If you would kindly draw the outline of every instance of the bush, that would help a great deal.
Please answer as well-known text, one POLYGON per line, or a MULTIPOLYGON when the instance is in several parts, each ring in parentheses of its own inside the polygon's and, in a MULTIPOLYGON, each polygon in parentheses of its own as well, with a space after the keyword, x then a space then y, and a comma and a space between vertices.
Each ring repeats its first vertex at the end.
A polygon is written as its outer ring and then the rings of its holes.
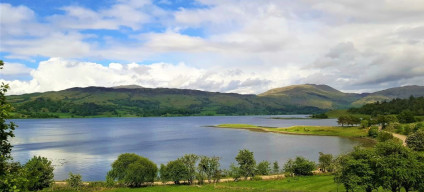
POLYGON ((28 183, 28 190, 34 191, 36 190, 40 190, 44 188, 50 187, 54 180, 53 181, 54 176, 53 171, 54 169, 52 165, 51 166, 52 162, 47 159, 48 158, 38 156, 38 157, 34 156, 33 158, 26 163, 24 167, 27 175, 28 183))
POLYGON ((403 128, 403 134, 405 135, 409 135, 412 131, 413 130, 410 125, 404 125, 403 128))
POLYGON ((117 181, 122 183, 127 186, 134 187, 140 186, 146 182, 153 182, 157 174, 157 166, 153 162, 146 158, 137 155, 133 153, 126 153, 120 155, 117 160, 112 163, 112 170, 108 171, 107 178, 108 183, 113 183, 113 181, 117 181))
POLYGON ((161 179, 163 181, 167 181, 171 180, 172 181, 176 184, 180 184, 180 181, 183 180, 187 180, 188 178, 188 170, 187 168, 181 160, 176 160, 168 162, 166 166, 162 164, 160 169, 161 179))
POLYGON ((418 131, 408 136, 406 140, 407 146, 413 150, 418 151, 424 151, 424 131, 420 130, 418 130, 418 131))
POLYGON ((270 164, 268 161, 263 161, 259 163, 256 168, 256 173, 259 175, 269 175, 271 171, 270 164))
POLYGON ((383 131, 382 131, 378 133, 377 140, 381 142, 386 142, 384 141, 390 140, 394 138, 392 134, 392 133, 387 132, 383 131))
POLYGON ((254 158, 253 152, 248 151, 250 150, 243 149, 245 150, 240 150, 238 155, 235 158, 239 165, 240 173, 241 175, 245 177, 245 179, 250 176, 251 177, 253 177, 255 174, 255 170, 256 162, 254 158))
POLYGON ((360 124, 362 128, 367 128, 369 125, 369 121, 367 120, 362 120, 360 124))
POLYGON ((297 158, 293 161, 291 158, 284 166, 284 171, 287 173, 292 173, 295 175, 313 175, 312 171, 317 167, 313 161, 310 161, 302 157, 295 157, 297 158))
POLYGON ((377 126, 372 126, 368 131, 368 136, 373 137, 371 138, 376 138, 378 135, 379 131, 377 126))
POLYGON ((83 185, 82 178, 80 174, 74 174, 71 172, 69 173, 69 177, 66 181, 69 186, 73 188, 78 189, 82 187, 83 185))
POLYGON ((424 124, 422 122, 418 122, 420 123, 415 124, 414 129, 413 128, 414 132, 417 132, 419 130, 423 130, 424 132, 424 124))
POLYGON ((240 178, 241 176, 240 169, 241 168, 237 167, 233 162, 230 166, 227 174, 228 176, 233 178, 235 180, 233 181, 238 181, 240 178))
POLYGON ((258 176, 253 176, 255 177, 251 177, 251 180, 255 181, 259 181, 263 180, 262 177, 258 176))

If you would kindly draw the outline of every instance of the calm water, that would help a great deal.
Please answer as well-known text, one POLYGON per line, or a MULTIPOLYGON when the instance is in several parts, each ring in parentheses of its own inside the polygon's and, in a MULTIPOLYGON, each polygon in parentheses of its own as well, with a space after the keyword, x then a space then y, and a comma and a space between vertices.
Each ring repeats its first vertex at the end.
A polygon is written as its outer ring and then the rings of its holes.
POLYGON ((83 119, 48 119, 14 120, 19 126, 15 132, 16 136, 12 141, 14 145, 12 154, 16 160, 23 163, 35 155, 43 156, 53 161, 55 168, 55 180, 66 179, 69 172, 80 173, 86 181, 104 180, 111 163, 116 159, 119 154, 128 152, 138 154, 146 157, 158 164, 173 160, 187 153, 221 157, 221 167, 226 168, 232 163, 239 150, 245 148, 254 152, 257 161, 266 160, 279 162, 280 166, 290 158, 297 156, 303 156, 317 162, 319 152, 338 154, 350 151, 359 142, 344 138, 325 136, 305 136, 255 132, 244 130, 217 128, 206 127, 206 126, 227 123, 240 123, 266 126, 283 127, 298 125, 336 125, 336 121, 332 119, 321 120, 301 119, 271 119, 267 116, 242 116, 240 117, 167 117, 145 118, 105 118, 83 119))

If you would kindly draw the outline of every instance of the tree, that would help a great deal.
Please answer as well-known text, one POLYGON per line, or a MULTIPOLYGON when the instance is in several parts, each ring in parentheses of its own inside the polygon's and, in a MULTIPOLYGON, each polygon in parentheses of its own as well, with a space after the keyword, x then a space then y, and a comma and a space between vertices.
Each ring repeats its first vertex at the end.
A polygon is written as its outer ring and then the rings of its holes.
POLYGON ((399 191, 403 186, 407 192, 412 188, 410 187, 416 186, 423 182, 422 180, 419 180, 422 175, 422 162, 418 161, 417 156, 409 149, 403 146, 401 143, 390 140, 390 141, 378 143, 376 146, 375 150, 378 157, 377 164, 378 162, 378 167, 375 172, 378 177, 378 181, 380 185, 384 188, 395 192, 399 191))
POLYGON ((408 147, 415 151, 424 151, 424 131, 422 130, 418 130, 418 131, 412 134, 407 137, 406 142, 408 147))
POLYGON ((319 152, 319 166, 322 170, 324 172, 328 171, 328 169, 330 166, 333 160, 333 155, 331 154, 325 154, 321 152, 319 152))
POLYGON ((347 125, 347 120, 348 122, 347 118, 349 117, 345 116, 342 116, 338 117, 337 123, 341 125, 343 127, 346 123, 347 125))
POLYGON ((192 184, 194 179, 195 179, 196 175, 196 164, 199 158, 197 155, 193 154, 187 154, 180 158, 180 159, 184 164, 186 167, 188 172, 187 173, 187 180, 189 184, 192 184))
POLYGON ((242 149, 244 150, 240 150, 238 154, 235 159, 238 163, 240 171, 240 174, 245 177, 246 180, 248 176, 252 177, 255 175, 255 171, 256 161, 255 161, 253 153, 246 149, 242 149))
POLYGON ((386 128, 386 127, 389 123, 398 122, 398 120, 396 116, 392 115, 378 115, 377 118, 377 122, 381 124, 383 130, 384 129, 386 128))
POLYGON ((26 171, 28 182, 28 189, 32 191, 36 190, 40 190, 47 187, 50 187, 54 180, 53 181, 54 176, 53 172, 54 168, 51 164, 53 163, 47 159, 48 158, 38 156, 38 157, 35 156, 27 162, 24 166, 25 171, 26 171))
POLYGON ((378 187, 377 180, 377 176, 375 172, 376 163, 374 156, 374 150, 363 149, 356 147, 353 152, 347 155, 338 158, 338 167, 340 167, 336 172, 335 181, 344 185, 347 191, 354 191, 360 189, 370 192, 378 187))
POLYGON ((411 123, 415 122, 415 120, 414 113, 412 111, 408 110, 403 110, 398 116, 397 114, 397 119, 398 119, 400 123, 411 123))
POLYGON ((78 190, 83 186, 82 178, 80 174, 74 174, 71 172, 69 173, 69 177, 66 181, 67 183, 70 187, 75 189, 78 190))
POLYGON ((393 135, 391 135, 393 134, 388 132, 382 131, 381 130, 378 134, 377 139, 378 141, 383 142, 387 141, 388 140, 394 139, 393 135))
POLYGON ((271 173, 271 169, 270 164, 268 161, 261 161, 257 166, 256 171, 258 175, 269 175, 271 173))
POLYGON ((198 166, 199 174, 204 174, 208 180, 209 183, 213 182, 211 181, 213 180, 216 184, 220 178, 220 174, 221 172, 219 168, 220 168, 219 157, 213 157, 201 156, 200 159, 200 161, 198 166))
POLYGON ((367 128, 369 125, 369 121, 367 120, 362 120, 361 123, 360 122, 362 128, 367 128))
POLYGON ((313 174, 312 171, 315 170, 316 166, 314 162, 308 160, 303 157, 295 157, 297 158, 293 161, 291 158, 284 166, 284 171, 287 173, 291 173, 295 175, 311 175, 313 174))
MULTIPOLYGON (((13 122, 6 123, 6 119, 10 118, 10 113, 13 109, 11 105, 7 103, 5 94, 10 87, 2 82, 0 86, 0 189, 6 191, 11 181, 10 174, 11 169, 7 161, 11 159, 10 152, 11 154, 12 146, 9 140, 10 138, 14 137, 13 131, 15 130, 16 126, 13 122)), ((2 69, 4 64, 2 60, 0 60, 0 69, 2 69)))
POLYGON ((276 160, 273 164, 273 174, 279 174, 280 173, 280 169, 279 165, 277 161, 276 160))
POLYGON ((373 137, 371 138, 376 138, 378 135, 379 131, 377 126, 372 126, 368 131, 368 136, 373 137))
POLYGON ((235 180, 233 181, 238 181, 240 179, 241 175, 241 173, 240 168, 233 163, 232 163, 229 168, 228 172, 228 176, 232 177, 235 180))
POLYGON ((180 184, 180 181, 183 180, 187 180, 188 178, 188 169, 180 159, 179 159, 172 161, 168 162, 166 166, 161 167, 161 178, 163 181, 167 181, 171 180, 172 181, 176 184, 180 184))
POLYGON ((157 174, 157 165, 148 159, 140 156, 133 153, 125 153, 120 155, 119 155, 117 160, 112 163, 112 168, 107 174, 107 180, 111 180, 120 182, 128 186, 135 187, 139 186, 147 182, 153 182, 157 174))

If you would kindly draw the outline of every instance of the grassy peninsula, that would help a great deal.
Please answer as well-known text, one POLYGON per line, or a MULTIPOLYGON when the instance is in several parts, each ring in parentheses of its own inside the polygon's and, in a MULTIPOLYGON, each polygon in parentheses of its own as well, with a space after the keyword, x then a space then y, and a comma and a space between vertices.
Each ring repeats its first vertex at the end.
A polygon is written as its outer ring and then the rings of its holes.
POLYGON ((279 128, 267 127, 245 124, 221 124, 213 127, 222 128, 245 129, 255 131, 271 132, 285 134, 311 135, 330 136, 354 137, 363 137, 367 136, 367 129, 363 129, 359 127, 348 127, 326 126, 295 126, 284 128, 279 128))

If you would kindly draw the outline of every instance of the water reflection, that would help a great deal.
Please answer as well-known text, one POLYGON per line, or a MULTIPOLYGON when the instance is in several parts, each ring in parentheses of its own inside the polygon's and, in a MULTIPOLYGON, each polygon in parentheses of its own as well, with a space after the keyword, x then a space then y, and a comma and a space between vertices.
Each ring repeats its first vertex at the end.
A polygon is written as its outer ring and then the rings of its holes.
POLYGON ((291 120, 271 119, 267 116, 245 116, 243 117, 188 117, 166 118, 110 118, 88 119, 24 120, 14 120, 20 126, 15 133, 13 155, 15 159, 23 163, 35 155, 44 156, 52 160, 55 166, 55 179, 59 180, 66 179, 69 171, 81 174, 84 180, 103 180, 113 161, 122 153, 136 153, 152 160, 158 165, 177 158, 184 154, 191 153, 195 154, 221 157, 221 164, 225 168, 232 163, 239 150, 244 148, 254 151, 257 161, 263 160, 284 162, 296 156, 303 156, 314 161, 318 160, 318 152, 337 154, 349 151, 359 142, 344 138, 319 136, 304 136, 254 132, 244 130, 211 128, 204 126, 228 123, 238 123, 253 124, 265 126, 283 127, 297 125, 336 125, 335 119, 315 120, 289 119, 291 120))

